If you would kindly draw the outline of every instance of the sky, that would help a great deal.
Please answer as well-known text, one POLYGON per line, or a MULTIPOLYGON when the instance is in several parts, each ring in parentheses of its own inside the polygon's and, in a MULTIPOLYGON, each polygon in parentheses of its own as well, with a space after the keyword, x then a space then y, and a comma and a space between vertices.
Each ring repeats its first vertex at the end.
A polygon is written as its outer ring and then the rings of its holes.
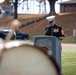
MULTIPOLYGON (((27 10, 27 2, 25 2, 20 5, 19 5, 18 9, 18 13, 29 14, 27 13, 36 14, 40 14, 38 13, 42 14, 49 13, 49 2, 46 0, 46 9, 42 8, 44 7, 44 4, 43 3, 40 5, 41 9, 39 9, 39 3, 37 2, 33 2, 35 1, 28 2, 28 4, 29 8, 27 10), (46 10, 46 13, 45 11, 46 10)), ((56 1, 55 5, 55 9, 56 13, 60 13, 60 4, 58 3, 68 1, 70 0, 59 0, 57 1, 56 1)), ((29 1, 31 0, 27 0, 29 1)))

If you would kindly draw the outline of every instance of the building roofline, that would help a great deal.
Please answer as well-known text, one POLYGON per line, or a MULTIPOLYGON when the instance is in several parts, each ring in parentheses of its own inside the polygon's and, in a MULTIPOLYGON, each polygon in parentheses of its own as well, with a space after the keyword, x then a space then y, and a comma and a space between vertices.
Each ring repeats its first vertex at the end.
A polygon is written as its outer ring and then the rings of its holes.
POLYGON ((59 3, 60 4, 76 4, 76 0, 72 1, 68 1, 59 3))

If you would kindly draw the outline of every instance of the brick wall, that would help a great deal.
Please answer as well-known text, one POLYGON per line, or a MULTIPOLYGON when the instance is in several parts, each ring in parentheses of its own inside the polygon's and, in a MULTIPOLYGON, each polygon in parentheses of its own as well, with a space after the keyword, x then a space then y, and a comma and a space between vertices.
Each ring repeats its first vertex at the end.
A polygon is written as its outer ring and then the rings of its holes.
POLYGON ((61 4, 60 7, 60 13, 65 13, 72 12, 76 12, 76 4, 61 4))

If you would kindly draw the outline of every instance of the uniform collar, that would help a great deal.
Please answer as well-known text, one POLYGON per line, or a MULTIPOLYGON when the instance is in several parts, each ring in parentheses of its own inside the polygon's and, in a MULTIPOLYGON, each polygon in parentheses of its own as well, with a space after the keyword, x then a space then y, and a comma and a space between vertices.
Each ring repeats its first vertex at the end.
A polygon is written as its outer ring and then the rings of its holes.
POLYGON ((50 27, 54 27, 57 25, 55 24, 52 26, 50 24, 50 27))

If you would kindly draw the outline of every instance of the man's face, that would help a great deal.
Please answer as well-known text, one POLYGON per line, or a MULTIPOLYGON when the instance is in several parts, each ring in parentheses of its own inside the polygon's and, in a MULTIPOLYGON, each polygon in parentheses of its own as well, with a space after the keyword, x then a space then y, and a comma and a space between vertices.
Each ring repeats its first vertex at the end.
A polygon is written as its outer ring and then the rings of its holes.
POLYGON ((52 23, 52 24, 49 25, 54 26, 55 22, 55 18, 53 22, 52 23))

